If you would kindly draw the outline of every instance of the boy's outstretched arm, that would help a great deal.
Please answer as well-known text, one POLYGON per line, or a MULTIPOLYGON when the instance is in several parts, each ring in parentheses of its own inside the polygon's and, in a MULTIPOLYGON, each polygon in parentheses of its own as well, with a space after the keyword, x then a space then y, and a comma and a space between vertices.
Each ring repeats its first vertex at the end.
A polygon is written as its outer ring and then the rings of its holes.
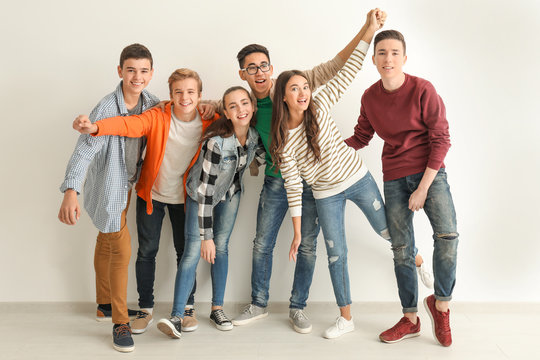
POLYGON ((81 114, 74 120, 72 125, 74 129, 82 134, 93 134, 98 132, 98 126, 90 121, 90 120, 87 115, 83 115, 81 114))

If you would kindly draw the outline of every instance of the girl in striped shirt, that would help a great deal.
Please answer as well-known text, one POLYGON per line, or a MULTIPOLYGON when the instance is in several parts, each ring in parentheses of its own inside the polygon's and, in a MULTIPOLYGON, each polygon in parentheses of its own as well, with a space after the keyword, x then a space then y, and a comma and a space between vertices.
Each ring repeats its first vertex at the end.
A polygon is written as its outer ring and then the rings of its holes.
POLYGON ((289 254, 290 259, 295 260, 301 238, 302 188, 302 178, 312 187, 321 227, 324 235, 331 278, 337 303, 340 309, 340 314, 335 324, 326 330, 323 336, 327 338, 334 338, 355 330, 350 307, 351 302, 344 223, 345 202, 350 199, 363 211, 376 233, 388 240, 390 239, 386 221, 384 204, 376 183, 358 154, 345 144, 330 113, 331 107, 336 104, 343 93, 360 70, 374 32, 380 28, 377 17, 378 13, 374 12, 371 19, 369 30, 341 70, 316 96, 312 98, 311 90, 305 75, 300 71, 295 70, 283 72, 277 79, 273 106, 271 154, 284 179, 293 223, 294 235, 289 254))

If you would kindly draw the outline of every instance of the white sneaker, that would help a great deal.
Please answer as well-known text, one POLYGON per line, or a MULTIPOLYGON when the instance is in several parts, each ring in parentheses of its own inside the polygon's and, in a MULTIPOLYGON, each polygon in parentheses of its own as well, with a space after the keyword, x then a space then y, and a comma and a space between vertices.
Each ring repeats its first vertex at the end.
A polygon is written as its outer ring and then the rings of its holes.
POLYGON ((434 285, 434 280, 433 275, 425 265, 424 261, 421 265, 416 267, 418 275, 422 282, 427 288, 432 289, 434 285))
POLYGON ((354 331, 354 324, 352 316, 351 320, 347 320, 343 317, 339 316, 336 321, 334 325, 333 325, 324 332, 323 337, 329 339, 333 339, 350 332, 354 331))

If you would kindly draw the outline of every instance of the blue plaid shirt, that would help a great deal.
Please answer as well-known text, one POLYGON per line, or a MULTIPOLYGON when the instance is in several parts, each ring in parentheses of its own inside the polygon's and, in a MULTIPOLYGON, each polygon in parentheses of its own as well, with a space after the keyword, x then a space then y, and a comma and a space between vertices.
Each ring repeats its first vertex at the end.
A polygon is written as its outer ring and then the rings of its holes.
MULTIPOLYGON (((121 214, 127 203, 127 195, 131 185, 129 181, 125 163, 125 137, 111 135, 95 137, 83 133, 79 138, 66 170, 64 181, 60 187, 62 193, 71 188, 79 193, 83 187, 84 201, 84 207, 95 225, 102 233, 119 232, 121 223, 121 214)), ((89 116, 91 122, 115 116, 128 116, 128 111, 124 101, 122 89, 122 82, 120 82, 115 91, 105 97, 98 103, 89 116)), ((145 90, 141 93, 142 111, 154 106, 158 103, 159 99, 145 90)))

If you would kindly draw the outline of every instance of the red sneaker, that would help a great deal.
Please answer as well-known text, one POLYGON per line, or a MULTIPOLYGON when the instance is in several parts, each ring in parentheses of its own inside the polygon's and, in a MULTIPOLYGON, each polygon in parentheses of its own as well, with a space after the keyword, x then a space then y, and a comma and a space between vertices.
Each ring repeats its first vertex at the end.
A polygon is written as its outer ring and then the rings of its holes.
POLYGON ((389 343, 395 343, 407 338, 415 337, 420 335, 420 321, 417 317, 417 325, 413 324, 407 317, 402 317, 396 325, 380 334, 379 338, 382 342, 389 343))
POLYGON ((449 319, 450 311, 444 312, 438 311, 435 306, 435 299, 434 295, 430 295, 424 299, 424 305, 431 319, 432 324, 433 328, 433 332, 434 336, 441 345, 446 347, 452 345, 452 339, 449 319))

